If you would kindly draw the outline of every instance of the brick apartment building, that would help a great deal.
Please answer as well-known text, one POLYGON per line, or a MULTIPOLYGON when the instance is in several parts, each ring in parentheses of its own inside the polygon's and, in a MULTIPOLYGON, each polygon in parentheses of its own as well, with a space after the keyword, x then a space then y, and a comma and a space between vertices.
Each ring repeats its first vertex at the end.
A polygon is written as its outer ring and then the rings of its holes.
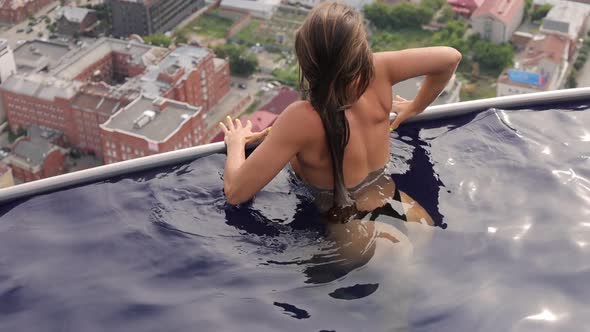
POLYGON ((38 140, 27 137, 20 137, 13 145, 13 153, 8 157, 13 173, 14 177, 26 182, 57 175, 64 173, 65 167, 64 165, 65 159, 63 151, 58 147, 44 140, 38 140))
POLYGON ((162 33, 173 30, 178 24, 205 5, 205 0, 110 0, 110 4, 112 15, 113 31, 113 35, 117 37, 126 37, 130 35, 135 34, 142 36, 149 35, 156 33, 162 33))
POLYGON ((474 32, 479 33, 482 38, 499 44, 509 41, 512 35, 521 24, 524 13, 525 0, 484 0, 479 7, 471 14, 471 21, 474 32))
POLYGON ((42 8, 50 3, 54 0, 0 0, 0 21, 6 23, 15 24, 23 21, 31 15, 33 15, 42 8))
POLYGON ((230 91, 229 64, 222 59, 216 59, 210 50, 192 46, 181 46, 173 50, 148 45, 137 42, 106 38, 101 38, 93 44, 64 53, 60 49, 48 42, 38 43, 23 50, 16 49, 15 53, 30 57, 31 66, 20 66, 17 58, 17 68, 28 68, 25 72, 10 76, 0 87, 3 107, 12 130, 34 124, 57 130, 63 133, 66 143, 102 155, 103 146, 99 126, 113 114, 142 96, 153 99, 164 97, 194 106, 206 112, 230 91), (33 47, 34 51, 28 52, 33 47))
POLYGON ((80 35, 89 33, 97 26, 98 20, 96 11, 84 8, 65 6, 59 9, 56 15, 56 19, 57 31, 62 34, 71 35, 80 35))
POLYGON ((117 112, 106 122, 100 126, 103 145, 104 163, 111 163, 179 149, 189 147, 201 143, 204 126, 202 119, 201 108, 184 103, 160 97, 150 98, 142 96, 117 112))

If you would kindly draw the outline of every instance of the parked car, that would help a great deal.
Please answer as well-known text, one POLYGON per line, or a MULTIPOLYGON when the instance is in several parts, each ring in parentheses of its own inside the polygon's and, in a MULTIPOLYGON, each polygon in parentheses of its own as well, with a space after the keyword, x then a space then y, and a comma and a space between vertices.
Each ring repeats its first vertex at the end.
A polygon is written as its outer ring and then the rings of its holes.
POLYGON ((30 26, 29 28, 26 29, 26 33, 29 34, 34 31, 33 30, 30 26))

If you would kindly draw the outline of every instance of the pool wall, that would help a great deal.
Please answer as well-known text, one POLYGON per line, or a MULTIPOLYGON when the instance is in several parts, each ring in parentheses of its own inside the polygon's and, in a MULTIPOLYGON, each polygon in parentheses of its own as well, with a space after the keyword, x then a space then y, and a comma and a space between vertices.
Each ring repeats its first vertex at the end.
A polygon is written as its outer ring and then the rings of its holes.
MULTIPOLYGON (((171 165, 190 161, 209 154, 226 152, 224 142, 218 142, 198 146, 120 162, 30 182, 7 188, 0 189, 0 204, 31 196, 50 192, 77 185, 99 181, 114 177, 163 166, 171 165)), ((453 117, 492 108, 499 108, 503 109, 535 107, 547 105, 585 100, 590 100, 590 88, 584 88, 568 89, 476 100, 428 107, 425 112, 407 121, 410 122, 428 121, 453 117)), ((391 118, 396 116, 392 113, 391 118)))

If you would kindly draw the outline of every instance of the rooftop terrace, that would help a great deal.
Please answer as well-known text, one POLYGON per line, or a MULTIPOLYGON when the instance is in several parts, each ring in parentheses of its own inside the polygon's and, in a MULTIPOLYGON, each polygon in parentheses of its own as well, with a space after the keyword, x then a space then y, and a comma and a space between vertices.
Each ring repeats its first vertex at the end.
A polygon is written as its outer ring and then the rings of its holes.
POLYGON ((157 142, 163 141, 169 136, 179 129, 189 118, 196 116, 201 109, 184 103, 162 98, 155 99, 142 96, 117 112, 106 122, 101 127, 107 130, 129 133, 157 142), (160 110, 161 106, 164 109, 160 110))

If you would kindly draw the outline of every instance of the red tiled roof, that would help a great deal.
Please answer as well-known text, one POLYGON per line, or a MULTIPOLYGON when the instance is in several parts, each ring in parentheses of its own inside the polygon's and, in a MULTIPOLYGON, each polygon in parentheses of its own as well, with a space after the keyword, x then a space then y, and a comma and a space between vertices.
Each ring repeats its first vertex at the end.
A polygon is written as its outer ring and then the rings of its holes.
POLYGON ((524 6, 524 0, 485 0, 481 6, 473 13, 472 18, 475 18, 487 15, 491 15, 501 21, 507 24, 512 20, 514 16, 519 14, 519 9, 522 9, 524 6))
MULTIPOLYGON (((249 119, 252 123, 252 131, 257 132, 261 131, 271 126, 279 115, 263 110, 259 110, 247 117, 242 119, 243 123, 249 119)), ((225 133, 221 132, 215 136, 211 141, 211 143, 224 141, 224 134, 225 133)))
POLYGON ((263 130, 271 126, 279 115, 263 110, 259 110, 252 114, 244 120, 250 120, 252 123, 252 131, 255 132, 263 130))
POLYGON ((447 3, 458 10, 461 9, 467 9, 472 11, 476 9, 481 6, 484 1, 485 0, 448 0, 447 3))
POLYGON ((287 87, 282 87, 279 92, 271 101, 264 105, 258 108, 261 110, 264 110, 276 114, 280 114, 287 106, 296 101, 300 99, 300 95, 298 91, 292 89, 287 87))
POLYGON ((559 64, 563 61, 563 56, 568 48, 568 44, 569 40, 565 37, 552 34, 536 36, 529 41, 521 54, 519 54, 519 57, 522 62, 523 66, 536 66, 542 58, 559 64))

